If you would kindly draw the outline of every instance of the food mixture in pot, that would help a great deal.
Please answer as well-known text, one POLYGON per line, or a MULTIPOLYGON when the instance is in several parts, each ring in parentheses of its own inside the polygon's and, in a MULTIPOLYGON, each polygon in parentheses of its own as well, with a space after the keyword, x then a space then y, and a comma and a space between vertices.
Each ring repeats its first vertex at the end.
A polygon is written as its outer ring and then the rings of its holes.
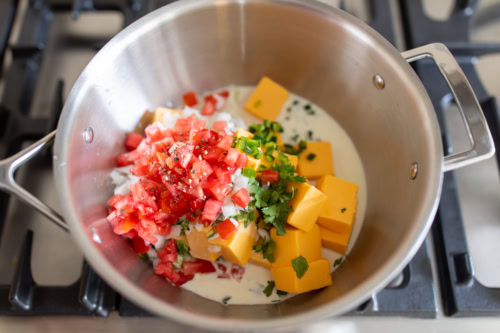
POLYGON ((330 273, 344 261, 361 228, 366 206, 366 189, 364 173, 358 153, 348 135, 328 113, 303 98, 289 92, 265 76, 256 87, 230 87, 201 95, 192 92, 183 96, 184 106, 180 108, 158 107, 144 133, 129 133, 125 142, 126 152, 117 157, 117 166, 111 173, 115 194, 107 201, 110 208, 108 219, 115 233, 130 239, 135 252, 153 266, 155 273, 164 277, 170 282, 207 298, 226 304, 258 304, 279 302, 294 295, 325 287, 333 283, 330 273))

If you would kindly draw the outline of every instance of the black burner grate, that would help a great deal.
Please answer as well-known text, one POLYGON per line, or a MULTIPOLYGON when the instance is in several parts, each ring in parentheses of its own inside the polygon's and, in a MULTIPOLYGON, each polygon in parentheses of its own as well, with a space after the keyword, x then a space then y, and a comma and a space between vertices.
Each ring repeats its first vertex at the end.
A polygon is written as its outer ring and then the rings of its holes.
MULTIPOLYGON (((483 286, 475 279, 467 245, 454 173, 449 172, 445 174, 440 206, 432 230, 435 243, 444 310, 446 315, 454 316, 500 315, 500 290, 483 286)), ((440 42, 445 44, 455 56, 471 84, 483 110, 493 136, 497 148, 500 144, 500 112, 496 99, 488 95, 475 69, 476 58, 483 55, 500 53, 500 43, 471 43, 470 32, 480 0, 458 0, 449 18, 445 21, 435 21, 427 17, 424 11, 422 0, 403 0, 402 4, 408 47, 414 47, 433 42, 440 42)), ((450 151, 443 111, 443 100, 451 93, 433 63, 429 61, 423 61, 416 64, 415 67, 429 93, 439 119, 443 135, 444 151, 450 151)), ((500 154, 496 154, 497 161, 500 166, 500 154)))

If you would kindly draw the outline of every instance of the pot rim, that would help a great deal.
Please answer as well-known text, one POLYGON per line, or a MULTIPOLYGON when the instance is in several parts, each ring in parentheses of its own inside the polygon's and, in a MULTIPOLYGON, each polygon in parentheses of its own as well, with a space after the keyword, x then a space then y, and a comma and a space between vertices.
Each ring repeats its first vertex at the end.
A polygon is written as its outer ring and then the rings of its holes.
MULTIPOLYGON (((407 264, 422 244, 432 223, 433 218, 437 210, 443 179, 441 158, 442 150, 437 120, 432 107, 427 112, 429 117, 434 118, 432 131, 434 143, 441 155, 430 159, 431 163, 428 172, 435 174, 430 177, 435 179, 427 189, 426 202, 421 203, 422 207, 415 219, 421 221, 414 227, 388 261, 383 265, 366 280, 348 293, 327 304, 297 315, 272 319, 251 321, 228 318, 216 318, 200 314, 193 314, 164 302, 143 290, 115 271, 104 256, 94 245, 89 237, 83 236, 88 233, 80 222, 72 203, 66 199, 71 197, 68 163, 58 163, 53 170, 59 197, 63 205, 63 214, 73 237, 91 265, 105 281, 127 298, 151 312, 187 325, 214 330, 239 330, 281 328, 294 326, 299 327, 316 319, 322 319, 343 313, 352 309, 388 284, 407 264)), ((69 154, 68 149, 77 108, 85 96, 81 92, 87 90, 92 84, 97 84, 94 74, 111 62, 134 40, 163 23, 196 9, 213 6, 213 2, 201 0, 186 0, 172 3, 141 18, 119 33, 104 46, 85 68, 73 87, 64 106, 59 122, 55 146, 55 154, 63 161, 67 161, 69 154)), ((379 42, 383 52, 392 57, 398 57, 398 63, 408 66, 407 72, 420 82, 411 68, 392 45, 365 23, 338 9, 315 0, 305 2, 300 0, 221 0, 216 4, 239 3, 275 3, 286 6, 292 6, 314 11, 329 17, 337 17, 348 22, 355 31, 379 42)), ((427 104, 431 105, 427 94, 427 104)))

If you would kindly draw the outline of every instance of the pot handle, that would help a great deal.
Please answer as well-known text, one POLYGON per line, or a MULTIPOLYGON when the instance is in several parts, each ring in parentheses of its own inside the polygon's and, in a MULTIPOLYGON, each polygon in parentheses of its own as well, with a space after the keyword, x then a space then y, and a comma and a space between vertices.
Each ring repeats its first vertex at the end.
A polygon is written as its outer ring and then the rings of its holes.
POLYGON ((68 228, 62 217, 56 212, 26 190, 16 183, 14 175, 17 169, 35 156, 46 146, 52 143, 56 134, 55 130, 43 138, 16 154, 10 157, 0 161, 0 190, 4 191, 17 197, 24 202, 37 210, 67 232, 68 228))
POLYGON ((433 43, 410 50, 402 52, 402 56, 409 62, 427 58, 433 59, 447 83, 454 97, 459 110, 460 110, 471 144, 471 148, 465 151, 445 156, 443 162, 443 171, 448 171, 463 167, 489 158, 493 156, 495 152, 495 148, 491 134, 485 118, 479 103, 465 75, 453 56, 446 46, 440 43, 433 43))

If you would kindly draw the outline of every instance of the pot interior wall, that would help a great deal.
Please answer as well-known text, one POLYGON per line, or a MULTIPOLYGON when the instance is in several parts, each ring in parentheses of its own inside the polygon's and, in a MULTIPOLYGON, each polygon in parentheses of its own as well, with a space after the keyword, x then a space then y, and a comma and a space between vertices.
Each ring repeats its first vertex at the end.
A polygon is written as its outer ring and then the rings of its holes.
POLYGON ((127 34, 104 49, 90 65, 73 91, 61 122, 68 139, 63 149, 67 149, 71 204, 91 241, 94 236, 90 229, 96 231, 103 243, 92 242, 116 270, 147 292, 178 308, 208 316, 238 319, 261 320, 293 315, 331 302, 351 306, 353 297, 363 294, 366 282, 379 283, 407 254, 426 227, 439 186, 441 150, 433 110, 422 86, 411 69, 395 50, 368 28, 358 27, 342 13, 315 3, 272 3, 261 1, 237 2, 215 1, 201 5, 197 2, 175 6, 137 25, 135 34, 127 34), (108 176, 116 155, 121 152, 125 132, 132 130, 144 112, 169 101, 180 103, 179 97, 188 90, 205 91, 231 84, 254 85, 264 73, 292 91, 309 99, 329 112, 350 134, 361 156, 367 178, 368 206, 364 225, 357 242, 346 262, 333 275, 334 284, 327 289, 293 298, 279 305, 255 306, 223 306, 172 286, 154 275, 148 265, 138 258, 124 240, 113 234, 105 219, 106 213, 105 202, 112 190, 108 176), (376 73, 385 78, 385 88, 379 91, 371 80, 376 73), (416 180, 409 180, 409 166, 418 161, 420 171, 416 180), (89 126, 93 128, 94 140, 90 145, 84 142, 82 133, 89 126))

